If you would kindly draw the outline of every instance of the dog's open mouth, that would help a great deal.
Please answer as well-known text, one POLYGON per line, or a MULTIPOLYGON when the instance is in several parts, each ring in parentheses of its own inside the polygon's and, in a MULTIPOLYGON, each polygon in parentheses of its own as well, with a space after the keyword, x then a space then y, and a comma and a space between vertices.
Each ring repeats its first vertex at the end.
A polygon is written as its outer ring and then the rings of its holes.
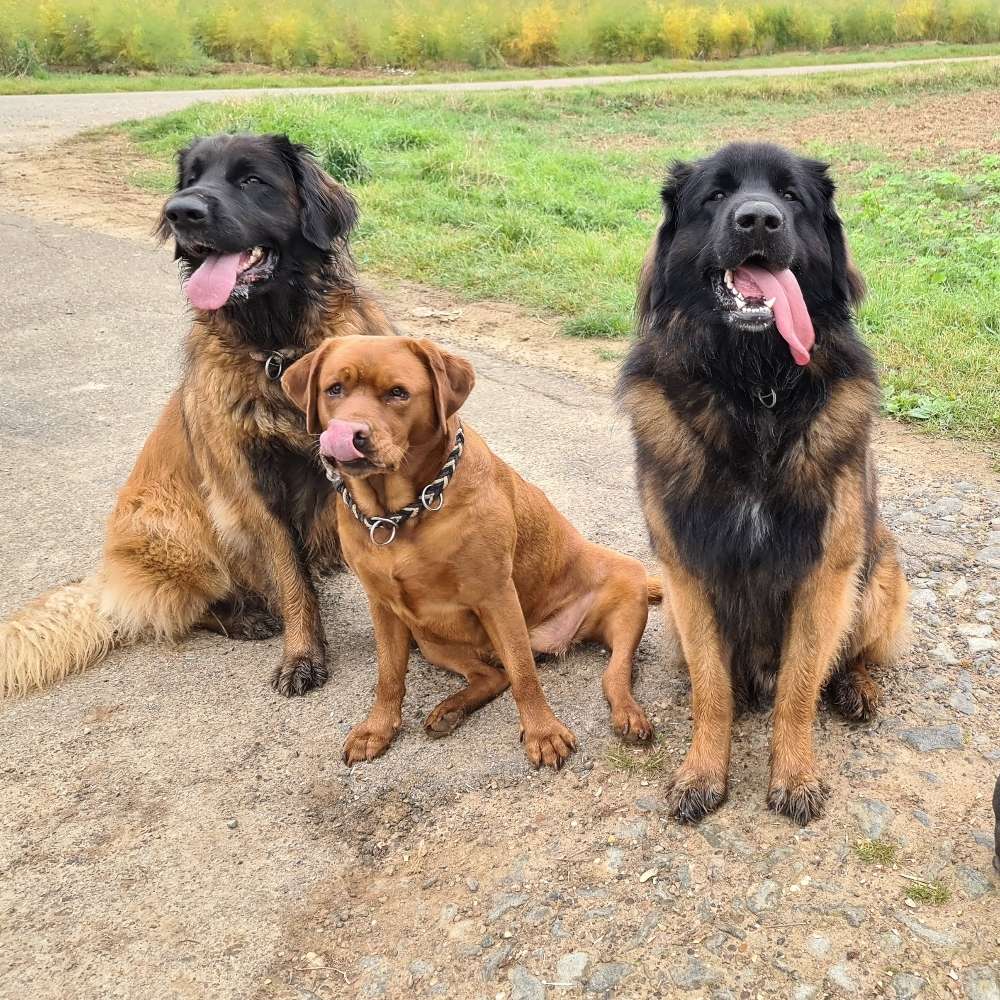
POLYGON ((203 261, 191 274, 184 286, 189 300, 196 308, 204 310, 217 310, 229 302, 233 295, 242 291, 244 295, 251 286, 266 280, 273 274, 277 260, 276 252, 264 246, 256 246, 238 253, 222 253, 210 247, 199 245, 186 248, 193 254, 204 257, 203 261))
POLYGON ((774 271, 760 263, 747 261, 737 267, 713 272, 712 283, 721 307, 732 325, 746 332, 760 332, 773 324, 787 344, 797 365, 808 365, 815 337, 811 319, 797 280, 790 269, 774 271))

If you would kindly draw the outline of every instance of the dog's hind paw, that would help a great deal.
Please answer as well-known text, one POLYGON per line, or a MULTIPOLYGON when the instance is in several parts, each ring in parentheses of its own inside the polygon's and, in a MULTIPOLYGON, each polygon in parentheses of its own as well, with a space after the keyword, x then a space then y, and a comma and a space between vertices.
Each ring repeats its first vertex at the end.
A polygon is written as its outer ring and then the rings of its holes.
POLYGON ((328 670, 322 659, 314 655, 296 655, 283 660, 272 674, 271 685, 278 693, 284 696, 302 695, 315 688, 321 687, 328 680, 328 670))
POLYGON ((283 629, 283 623, 279 618, 264 609, 248 610, 231 620, 227 625, 227 631, 230 638, 242 641, 260 641, 272 638, 280 634, 283 629))
POLYGON ((667 790, 667 806, 669 814, 682 823, 695 823, 720 807, 727 797, 726 781, 711 775, 701 775, 688 773, 682 768, 673 776, 667 790))
POLYGON ((857 722, 869 722, 876 717, 882 698, 881 686, 865 671, 853 671, 835 676, 831 681, 827 694, 829 700, 845 720, 857 722))
POLYGON ((788 817, 803 826, 822 815, 825 803, 829 795, 829 788, 823 780, 813 775, 806 775, 791 781, 772 784, 767 797, 768 808, 774 812, 788 817))
POLYGON ((654 728, 642 708, 632 699, 629 703, 614 706, 611 711, 611 722, 614 733, 624 742, 634 744, 642 744, 650 742, 654 735, 654 728))
POLYGON ((424 724, 425 732, 434 739, 449 735, 459 728, 467 717, 467 713, 462 707, 450 707, 447 700, 436 707, 429 715, 424 724))

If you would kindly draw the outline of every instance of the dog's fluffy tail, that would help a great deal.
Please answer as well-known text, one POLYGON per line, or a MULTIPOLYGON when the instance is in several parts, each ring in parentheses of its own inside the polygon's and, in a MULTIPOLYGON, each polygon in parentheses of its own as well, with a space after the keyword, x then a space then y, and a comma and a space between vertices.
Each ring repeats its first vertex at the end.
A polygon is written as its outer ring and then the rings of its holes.
POLYGON ((127 644, 131 639, 128 632, 118 627, 100 608, 102 586, 98 575, 60 587, 41 596, 0 625, 0 699, 15 697, 48 686, 70 674, 84 670, 98 663, 115 647, 127 644))
POLYGON ((649 604, 660 604, 663 600, 664 594, 661 579, 654 577, 647 577, 647 592, 649 604))

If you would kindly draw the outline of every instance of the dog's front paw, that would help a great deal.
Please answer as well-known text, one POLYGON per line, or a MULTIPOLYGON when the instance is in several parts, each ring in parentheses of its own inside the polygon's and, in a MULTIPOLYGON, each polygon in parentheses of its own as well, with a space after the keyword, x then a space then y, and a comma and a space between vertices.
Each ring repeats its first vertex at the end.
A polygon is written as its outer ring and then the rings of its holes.
POLYGON ((767 800, 768 808, 777 813, 788 817, 800 825, 806 825, 812 820, 820 817, 829 794, 829 786, 815 774, 805 773, 790 779, 780 779, 772 778, 767 800))
POLYGON ((573 733, 553 715, 543 722, 526 725, 522 728, 521 737, 525 752, 529 760, 536 769, 544 765, 558 770, 576 748, 576 741, 573 733))
POLYGON ((682 765, 671 779, 667 789, 667 808, 670 815, 682 823, 696 823, 723 804, 727 795, 727 785, 725 777, 712 773, 700 773, 682 765))
POLYGON ((616 736, 625 742, 635 744, 647 743, 653 738, 654 728, 640 705, 630 698, 627 702, 613 706, 611 710, 611 718, 612 728, 616 736))
POLYGON ((369 719, 351 729, 345 741, 342 756, 344 763, 350 766, 361 762, 370 761, 383 754, 389 747, 396 733, 395 729, 374 724, 369 719))
POLYGON ((323 686, 328 678, 328 670, 321 655, 313 654, 299 655, 284 657, 272 676, 271 685, 278 693, 288 697, 305 694, 310 690, 323 686))

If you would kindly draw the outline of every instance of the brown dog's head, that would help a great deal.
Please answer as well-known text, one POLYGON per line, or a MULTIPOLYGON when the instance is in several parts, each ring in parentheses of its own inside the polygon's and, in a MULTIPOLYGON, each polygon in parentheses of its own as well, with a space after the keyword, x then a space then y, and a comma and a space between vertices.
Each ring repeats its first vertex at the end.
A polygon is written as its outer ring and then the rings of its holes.
POLYGON ((291 366, 282 377, 282 385, 290 400, 306 414, 307 431, 320 436, 320 453, 324 460, 350 476, 359 477, 399 470, 412 449, 431 444, 449 433, 447 423, 471 392, 475 378, 471 364, 425 339, 417 340, 404 337, 350 336, 330 339, 291 366))

